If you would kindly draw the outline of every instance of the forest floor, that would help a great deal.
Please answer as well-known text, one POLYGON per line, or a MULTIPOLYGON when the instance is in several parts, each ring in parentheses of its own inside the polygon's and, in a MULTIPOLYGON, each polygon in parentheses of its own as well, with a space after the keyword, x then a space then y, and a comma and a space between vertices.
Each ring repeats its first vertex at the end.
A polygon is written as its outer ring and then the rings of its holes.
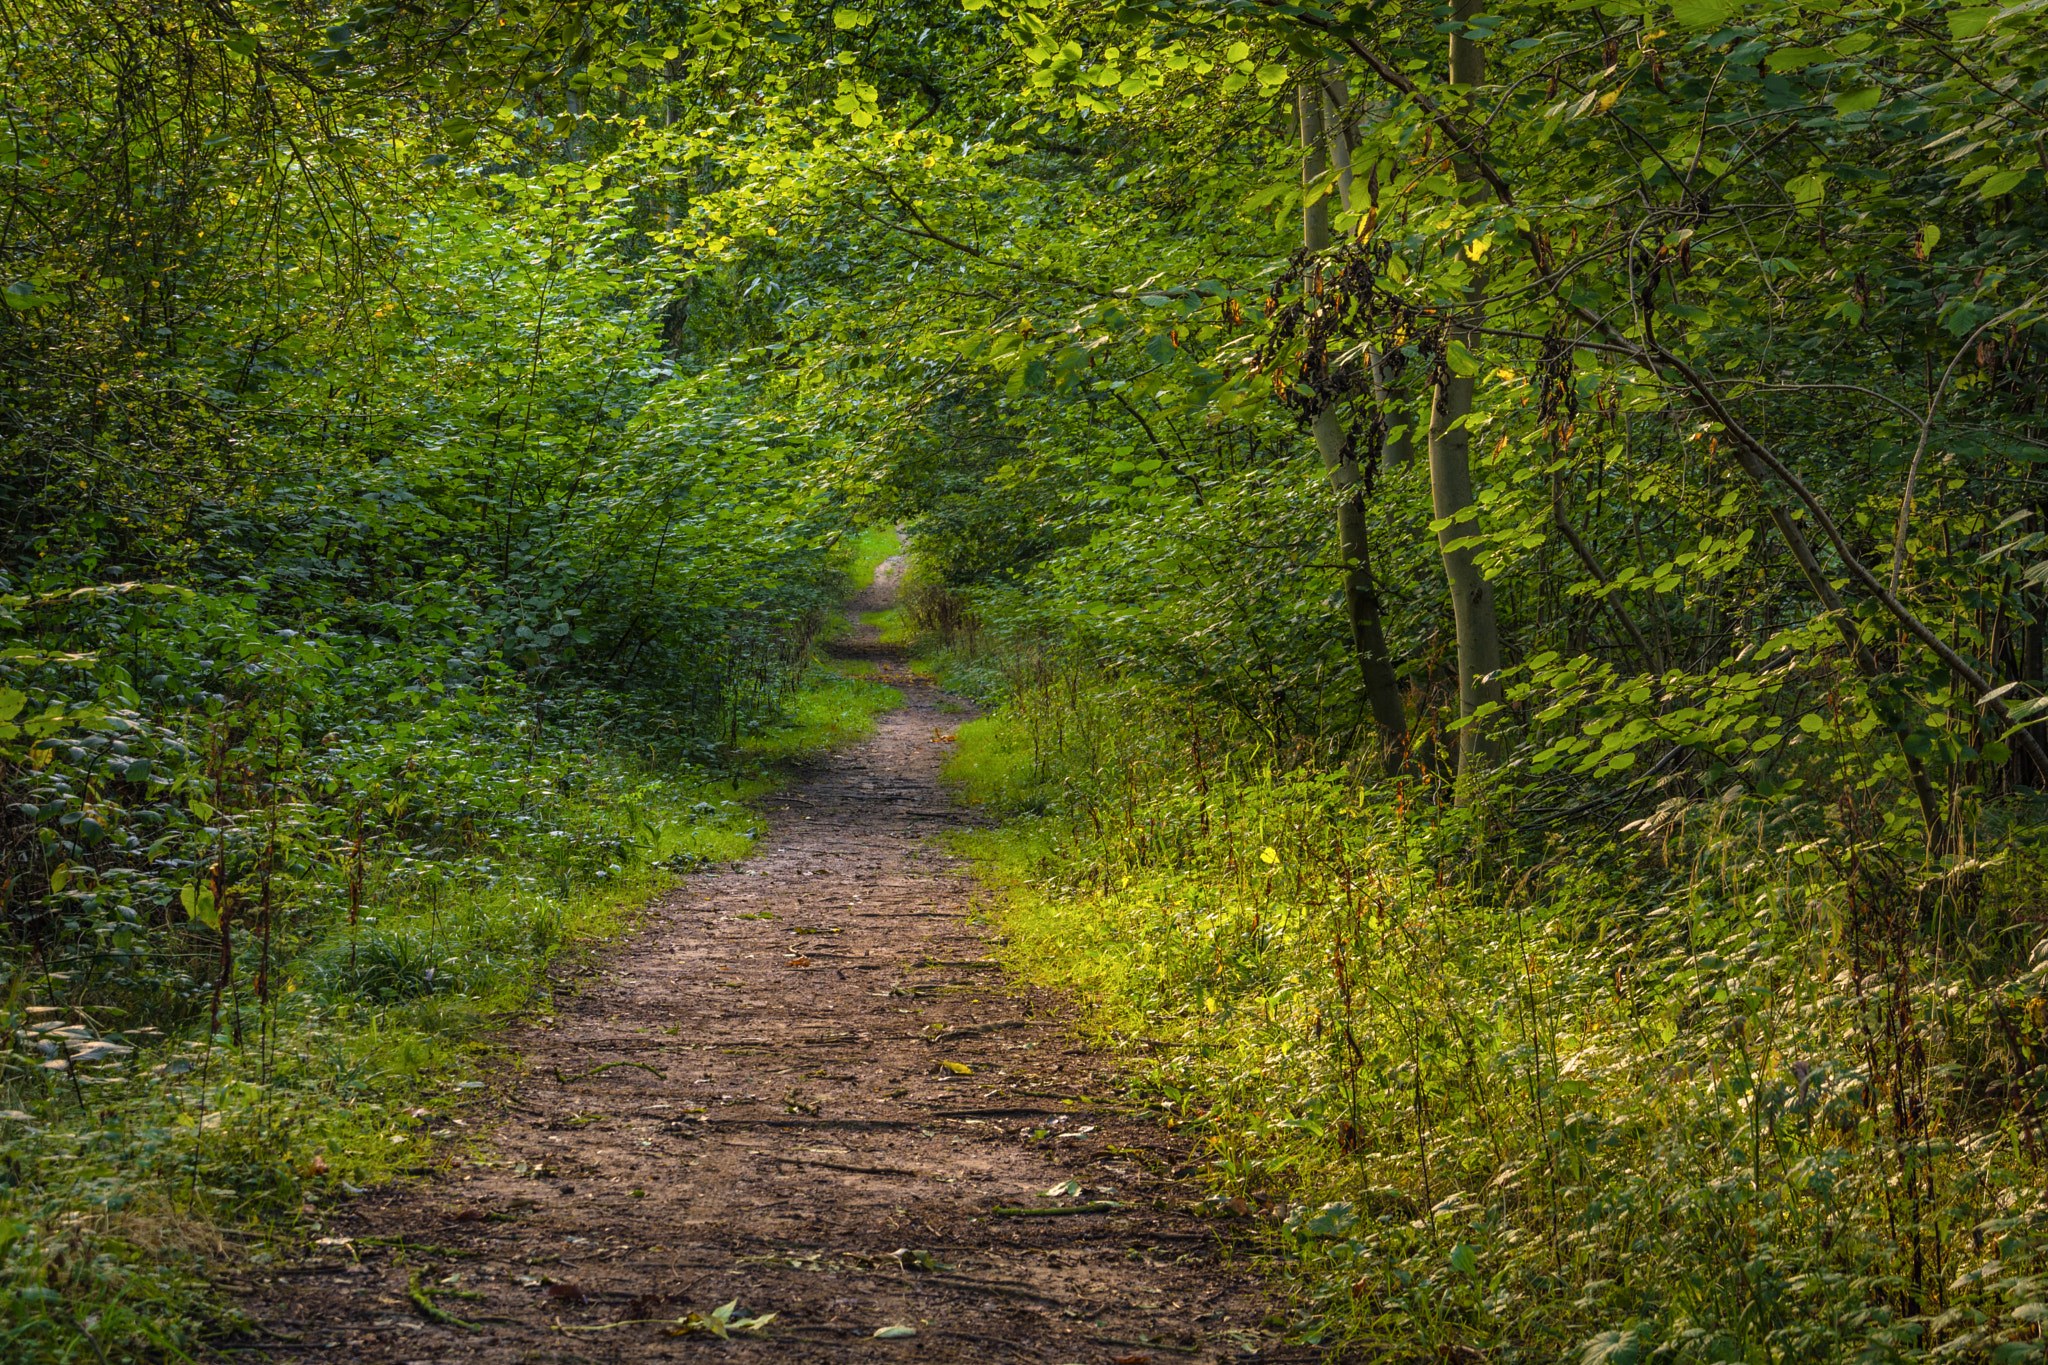
MULTIPOLYGON (((253 1327, 215 1349, 282 1362, 590 1362, 711 1359, 1110 1362, 1316 1359, 1318 1351, 1279 1344, 1273 1303, 1249 1271, 1248 1224, 1201 1215, 1187 1144, 1125 1099, 1109 1060, 1075 1042, 1069 1002, 1010 980, 991 959, 983 891, 938 841, 977 820, 940 786, 950 731, 972 712, 908 671, 902 653, 862 626, 833 647, 842 658, 870 661, 907 699, 866 742, 803 767, 762 803, 770 826, 754 859, 689 879, 651 906, 639 931, 562 983, 545 1012, 493 1040, 503 1080, 447 1130, 434 1174, 361 1196, 332 1210, 309 1261, 252 1270, 239 1302, 253 1327), (774 1314, 763 1329, 719 1339, 707 1319, 736 1299, 733 1321, 774 1314)), ((850 608, 856 613, 890 606, 902 564, 891 560, 850 608)))

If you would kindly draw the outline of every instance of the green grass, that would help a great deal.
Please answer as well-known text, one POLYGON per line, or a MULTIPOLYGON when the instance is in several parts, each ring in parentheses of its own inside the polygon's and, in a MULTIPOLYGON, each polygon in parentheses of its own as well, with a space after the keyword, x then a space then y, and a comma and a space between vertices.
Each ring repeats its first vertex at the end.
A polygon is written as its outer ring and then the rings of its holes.
POLYGON ((1014 815, 1021 812, 1042 811, 1051 798, 1045 776, 1037 764, 1035 739, 1029 729, 997 715, 966 722, 957 728, 955 749, 944 770, 944 777, 959 785, 963 797, 973 804, 992 805, 1014 815))
POLYGON ((784 705, 789 724, 740 741, 742 751, 762 762, 784 761, 807 753, 828 752, 872 734, 876 716, 903 705, 902 693, 884 684, 828 668, 814 669, 804 688, 784 705))
POLYGON ((901 538, 892 526, 871 526, 862 531, 850 544, 851 557, 846 574, 849 594, 860 591, 873 581, 878 566, 886 559, 902 553, 904 548, 901 538))
POLYGON ((864 613, 861 617, 862 623, 876 627, 880 633, 880 642, 884 644, 913 645, 918 642, 918 631, 903 608, 899 606, 880 611, 864 613))

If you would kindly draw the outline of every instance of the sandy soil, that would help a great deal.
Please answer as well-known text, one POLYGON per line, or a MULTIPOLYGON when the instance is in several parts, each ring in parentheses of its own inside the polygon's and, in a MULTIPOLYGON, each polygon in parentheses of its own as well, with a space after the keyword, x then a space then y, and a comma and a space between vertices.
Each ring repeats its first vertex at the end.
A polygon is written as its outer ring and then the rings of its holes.
MULTIPOLYGON (((434 1175, 364 1196, 337 1210, 316 1258, 255 1279, 242 1303, 259 1330, 219 1347, 279 1361, 593 1362, 706 1359, 1113 1362, 1313 1359, 1316 1352, 1281 1347, 1264 1324, 1275 1308, 1246 1270, 1243 1223, 1199 1216, 1186 1146, 1123 1096, 1108 1062, 1073 1041, 1063 1000, 1013 983, 992 961, 985 893, 937 840, 977 818, 954 805, 938 776, 965 708, 904 671, 901 657, 863 627, 836 651, 875 662, 907 698, 867 742, 817 763, 763 803, 772 827, 755 859, 687 882, 651 908, 643 929, 558 992, 551 1013, 502 1037, 503 1085, 447 1137, 434 1175), (775 1315, 763 1331, 722 1340, 688 1320, 737 1299, 736 1318, 775 1315)), ((889 562, 853 609, 874 610, 890 602, 901 563, 889 562)))

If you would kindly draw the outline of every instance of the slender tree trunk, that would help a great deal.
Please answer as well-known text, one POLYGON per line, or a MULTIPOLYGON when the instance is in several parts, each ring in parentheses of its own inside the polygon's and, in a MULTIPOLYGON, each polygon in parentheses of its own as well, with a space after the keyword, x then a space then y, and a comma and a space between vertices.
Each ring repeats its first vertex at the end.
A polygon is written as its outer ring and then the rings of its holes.
MULTIPOLYGON (((1378 731, 1383 764, 1390 773, 1404 765, 1407 734, 1406 713, 1384 633, 1381 604, 1371 566, 1361 480, 1353 445, 1332 405, 1313 416, 1312 431, 1332 489, 1338 499, 1337 542, 1344 569, 1344 596, 1347 618, 1368 702, 1378 731)), ((1322 91, 1305 83, 1298 88, 1302 150, 1302 180, 1304 188, 1304 246, 1311 251, 1325 250, 1330 243, 1328 197, 1307 203, 1307 192, 1323 178, 1325 133, 1322 91)), ((1349 162, 1340 162, 1340 180, 1349 162)))
MULTIPOLYGON (((1382 448, 1381 466, 1389 471, 1405 468, 1413 462, 1416 423, 1413 408, 1406 395, 1389 384, 1391 369, 1382 353, 1374 351, 1368 355, 1374 399, 1388 425, 1389 435, 1382 448)), ((1337 188, 1345 211, 1353 211, 1353 173, 1348 136, 1342 116, 1349 101, 1347 85, 1340 66, 1334 61, 1330 62, 1323 86, 1326 139, 1337 171, 1337 188)))
MULTIPOLYGON (((1473 719, 1483 706, 1501 701, 1500 656, 1493 587, 1481 572, 1471 548, 1452 548, 1454 542, 1472 534, 1469 522, 1447 524, 1438 534, 1453 607, 1458 661, 1460 715, 1466 722, 1459 739, 1458 801, 1469 799, 1477 780, 1498 754, 1491 718, 1473 719)), ((1434 514, 1439 521, 1457 516, 1473 505, 1468 434, 1462 422, 1472 411, 1476 379, 1448 373, 1433 391, 1428 450, 1434 514)), ((1450 79, 1459 86, 1476 87, 1484 78, 1484 50, 1457 32, 1450 39, 1450 79)), ((1460 160, 1455 173, 1468 194, 1481 192, 1477 171, 1460 160)), ((1466 21, 1481 12, 1480 0, 1456 0, 1453 21, 1466 21)), ((1451 326, 1448 338, 1469 345, 1477 340, 1470 323, 1451 326)), ((1477 278, 1467 292, 1468 309, 1477 314, 1484 289, 1477 278)))

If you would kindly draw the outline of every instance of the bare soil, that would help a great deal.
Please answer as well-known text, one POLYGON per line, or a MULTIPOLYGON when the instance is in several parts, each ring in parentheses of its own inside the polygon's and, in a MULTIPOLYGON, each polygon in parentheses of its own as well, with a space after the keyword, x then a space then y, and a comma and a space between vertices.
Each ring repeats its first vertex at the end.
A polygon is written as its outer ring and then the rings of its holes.
MULTIPOLYGON (((1122 1093, 1110 1062, 1074 1041, 1067 1002, 1009 979, 992 960, 986 894, 938 839, 973 822, 938 781, 952 731, 970 712, 908 671, 865 627, 836 646, 841 655, 872 660, 907 698, 867 742, 808 766, 763 804, 771 827, 754 859, 688 880, 650 908, 643 929, 558 991, 551 1013, 500 1038, 504 1084, 444 1137, 445 1160, 430 1177, 371 1192, 335 1211, 314 1259, 257 1277, 242 1302, 258 1329, 217 1348, 282 1361, 598 1362, 708 1359, 1113 1362, 1307 1359, 1264 1326, 1274 1308, 1246 1267, 1246 1224, 1202 1214, 1187 1147, 1122 1093), (723 1339, 687 1321, 737 1299, 735 1318, 775 1315, 760 1332, 723 1339)), ((901 563, 890 562, 853 610, 888 606, 901 563)))

